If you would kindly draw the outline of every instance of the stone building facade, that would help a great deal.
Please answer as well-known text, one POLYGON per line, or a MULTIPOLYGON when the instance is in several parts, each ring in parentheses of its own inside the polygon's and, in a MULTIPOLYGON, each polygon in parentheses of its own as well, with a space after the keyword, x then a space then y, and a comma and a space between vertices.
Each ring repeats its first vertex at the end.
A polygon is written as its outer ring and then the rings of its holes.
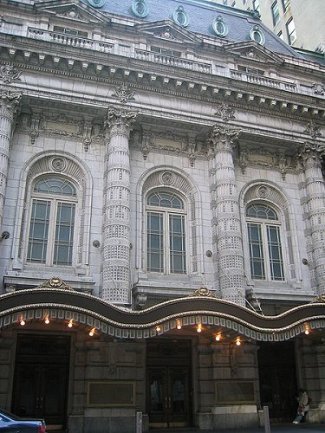
POLYGON ((271 420, 291 420, 295 410, 294 393, 304 386, 313 398, 309 422, 325 421, 325 302, 324 66, 311 56, 303 57, 269 31, 253 13, 234 11, 204 0, 153 0, 23 1, 1 0, 0 39, 0 266, 1 280, 0 313, 0 406, 23 416, 43 416, 51 429, 73 433, 130 432, 195 426, 203 430, 260 425, 262 406, 269 406, 271 420))

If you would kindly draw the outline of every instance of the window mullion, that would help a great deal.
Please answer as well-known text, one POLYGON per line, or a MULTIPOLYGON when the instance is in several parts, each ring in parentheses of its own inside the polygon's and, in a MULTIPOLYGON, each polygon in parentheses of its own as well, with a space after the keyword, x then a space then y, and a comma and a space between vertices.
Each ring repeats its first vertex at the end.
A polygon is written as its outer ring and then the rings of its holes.
POLYGON ((49 265, 53 265, 53 261, 55 244, 56 218, 57 220, 57 201, 52 199, 51 203, 50 216, 50 220, 48 238, 47 255, 46 264, 49 265))
POLYGON ((171 268, 170 264, 171 258, 171 247, 170 242, 171 244, 170 235, 170 230, 169 213, 165 212, 164 211, 163 215, 164 239, 163 237, 164 246, 163 244, 164 252, 164 266, 165 274, 170 274, 171 268))
POLYGON ((266 280, 270 280, 271 278, 270 258, 269 251, 269 242, 267 232, 267 227, 265 224, 261 224, 261 228, 262 242, 264 259, 265 273, 266 280))

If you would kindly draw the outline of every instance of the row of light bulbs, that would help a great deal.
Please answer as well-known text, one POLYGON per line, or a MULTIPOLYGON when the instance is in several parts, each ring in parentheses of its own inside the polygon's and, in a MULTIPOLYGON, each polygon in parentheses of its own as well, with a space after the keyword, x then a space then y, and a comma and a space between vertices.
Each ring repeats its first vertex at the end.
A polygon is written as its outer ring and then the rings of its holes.
MULTIPOLYGON (((304 331, 305 335, 309 335, 310 333, 310 327, 308 323, 304 324, 304 331)), ((221 332, 220 332, 215 335, 215 341, 219 342, 220 341, 222 340, 222 336, 221 332)), ((239 336, 237 336, 235 340, 235 345, 240 346, 242 342, 239 336)), ((92 328, 89 332, 89 336, 93 337, 96 333, 96 328, 92 328)), ((201 333, 203 329, 201 323, 199 323, 196 328, 197 332, 201 333)), ((180 320, 177 320, 176 326, 178 330, 182 329, 182 325, 180 320)), ((45 316, 44 321, 44 322, 47 326, 50 322, 49 316, 45 316)), ((21 326, 25 326, 26 322, 24 318, 20 318, 20 324, 21 326)), ((67 325, 70 328, 74 327, 73 326, 73 319, 70 319, 67 325)), ((158 334, 161 330, 161 329, 160 325, 156 326, 156 331, 158 334)))
MULTIPOLYGON (((97 328, 93 328, 89 331, 88 335, 92 337, 96 334, 97 328)), ((24 318, 21 318, 19 323, 21 327, 26 325, 26 322, 24 318)), ((44 322, 46 325, 50 324, 50 321, 49 316, 45 316, 44 321, 44 322)), ((73 319, 70 319, 67 325, 68 328, 72 328, 73 326, 73 319)))
MULTIPOLYGON (((221 332, 218 332, 215 336, 215 341, 219 342, 220 341, 222 340, 222 336, 221 332)), ((235 344, 239 347, 242 343, 241 339, 238 335, 235 340, 235 344)), ((196 327, 197 332, 200 333, 202 332, 203 328, 201 323, 198 323, 196 327)), ((176 324, 176 328, 179 330, 182 329, 182 325, 180 320, 177 320, 176 324)), ((161 330, 161 328, 158 324, 156 327, 156 331, 158 334, 161 330)))

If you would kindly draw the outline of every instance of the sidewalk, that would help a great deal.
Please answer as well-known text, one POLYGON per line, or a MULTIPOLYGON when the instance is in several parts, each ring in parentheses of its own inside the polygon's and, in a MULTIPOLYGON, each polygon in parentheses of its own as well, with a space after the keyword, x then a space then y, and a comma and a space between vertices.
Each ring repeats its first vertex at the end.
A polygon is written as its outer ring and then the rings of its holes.
MULTIPOLYGON (((325 424, 313 424, 303 423, 298 425, 290 424, 286 424, 280 425, 281 424, 271 425, 271 433, 325 433, 325 424)), ((150 429, 149 433, 209 433, 265 433, 264 427, 255 428, 246 428, 244 429, 240 428, 236 429, 219 430, 198 430, 194 428, 188 429, 174 429, 162 430, 150 429)))

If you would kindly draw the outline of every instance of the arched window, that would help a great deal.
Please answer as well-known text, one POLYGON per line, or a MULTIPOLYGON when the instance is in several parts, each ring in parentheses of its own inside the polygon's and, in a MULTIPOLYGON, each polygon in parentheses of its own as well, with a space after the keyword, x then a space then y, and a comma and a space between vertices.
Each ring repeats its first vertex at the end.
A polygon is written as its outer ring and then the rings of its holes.
POLYGON ((27 256, 26 261, 32 263, 40 263, 48 265, 63 265, 70 266, 73 262, 73 249, 75 234, 75 220, 77 200, 77 192, 75 186, 67 179, 58 175, 49 175, 45 177, 37 178, 33 186, 31 201, 31 210, 29 222, 28 241, 27 256))
POLYGON ((284 281, 284 269, 281 239, 281 224, 277 212, 269 206, 261 203, 255 203, 249 205, 246 210, 246 216, 250 257, 250 266, 252 279, 280 281, 284 281))
POLYGON ((146 207, 147 215, 147 268, 148 272, 171 273, 182 274, 186 272, 185 224, 185 212, 183 200, 177 195, 172 192, 166 191, 153 191, 147 197, 146 207))

